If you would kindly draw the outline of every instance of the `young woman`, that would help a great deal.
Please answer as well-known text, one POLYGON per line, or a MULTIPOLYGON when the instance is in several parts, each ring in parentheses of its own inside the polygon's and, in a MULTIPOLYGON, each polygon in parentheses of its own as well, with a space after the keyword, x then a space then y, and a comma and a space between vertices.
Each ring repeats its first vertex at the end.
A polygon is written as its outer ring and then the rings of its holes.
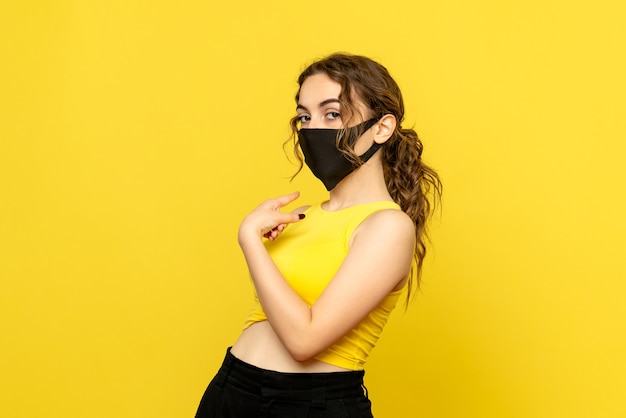
POLYGON ((367 57, 335 54, 309 65, 300 76, 295 117, 291 121, 295 154, 302 168, 303 160, 330 193, 329 200, 287 214, 280 209, 298 198, 299 194, 294 193, 265 201, 243 219, 238 236, 256 292, 254 304, 240 336, 227 353, 223 364, 202 398, 196 417, 372 417, 371 406, 363 385, 364 365, 400 295, 406 291, 407 300, 417 286, 425 253, 426 223, 430 216, 432 199, 440 196, 441 184, 436 173, 421 161, 422 145, 414 130, 403 128, 404 106, 400 90, 385 68, 367 57))

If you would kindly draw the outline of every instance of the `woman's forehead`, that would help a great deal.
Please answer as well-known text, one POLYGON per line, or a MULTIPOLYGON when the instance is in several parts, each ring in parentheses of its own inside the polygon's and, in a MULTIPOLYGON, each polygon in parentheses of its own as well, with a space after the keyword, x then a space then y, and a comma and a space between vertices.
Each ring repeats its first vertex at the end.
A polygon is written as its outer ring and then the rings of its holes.
POLYGON ((305 79, 300 88, 299 94, 298 103, 305 106, 310 105, 317 105, 323 101, 330 99, 338 99, 341 93, 341 85, 337 82, 331 79, 325 74, 322 73, 313 75, 305 79))

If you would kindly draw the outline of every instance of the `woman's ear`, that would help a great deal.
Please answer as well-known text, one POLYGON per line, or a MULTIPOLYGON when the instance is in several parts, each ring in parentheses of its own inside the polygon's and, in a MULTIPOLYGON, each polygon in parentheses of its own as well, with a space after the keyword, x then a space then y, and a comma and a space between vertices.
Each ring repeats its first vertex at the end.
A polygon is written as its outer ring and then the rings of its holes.
POLYGON ((374 142, 381 144, 387 141, 392 135, 395 130, 396 126, 396 119, 394 115, 390 114, 386 114, 374 125, 375 129, 374 134, 374 142))

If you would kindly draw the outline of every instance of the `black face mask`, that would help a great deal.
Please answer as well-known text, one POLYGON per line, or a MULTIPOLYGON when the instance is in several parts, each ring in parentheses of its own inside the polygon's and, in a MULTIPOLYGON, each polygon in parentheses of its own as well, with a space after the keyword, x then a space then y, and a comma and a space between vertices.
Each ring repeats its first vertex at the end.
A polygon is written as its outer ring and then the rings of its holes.
MULTIPOLYGON (((337 148, 337 139, 340 129, 303 129, 298 131, 299 144, 305 159, 305 162, 315 176, 322 181, 328 191, 332 190, 342 179, 359 167, 337 148)), ((353 147, 359 137, 374 125, 379 120, 374 118, 353 127, 347 128, 344 139, 350 147, 353 147)), ((375 142, 365 153, 359 156, 363 162, 367 162, 382 145, 375 142)))

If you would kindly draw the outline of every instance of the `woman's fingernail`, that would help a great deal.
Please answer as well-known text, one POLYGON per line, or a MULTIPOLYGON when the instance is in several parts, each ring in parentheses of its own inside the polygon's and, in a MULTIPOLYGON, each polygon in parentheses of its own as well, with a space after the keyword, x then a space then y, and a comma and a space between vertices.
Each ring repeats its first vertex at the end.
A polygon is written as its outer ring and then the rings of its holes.
POLYGON ((305 214, 304 213, 300 213, 299 215, 298 213, 299 219, 303 219, 305 218, 305 214))

